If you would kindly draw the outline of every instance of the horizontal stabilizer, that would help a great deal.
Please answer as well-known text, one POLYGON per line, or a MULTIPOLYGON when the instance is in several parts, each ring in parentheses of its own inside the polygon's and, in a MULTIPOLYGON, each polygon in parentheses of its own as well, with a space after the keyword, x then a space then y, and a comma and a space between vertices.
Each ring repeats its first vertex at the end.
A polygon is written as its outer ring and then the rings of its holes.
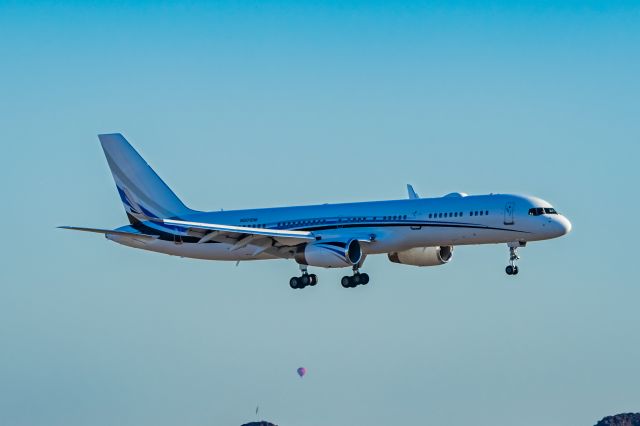
POLYGON ((103 229, 80 227, 65 226, 61 226, 57 228, 63 229, 80 231, 87 232, 98 233, 108 235, 112 235, 132 238, 141 239, 157 239, 159 236, 129 232, 112 230, 108 229, 103 229))

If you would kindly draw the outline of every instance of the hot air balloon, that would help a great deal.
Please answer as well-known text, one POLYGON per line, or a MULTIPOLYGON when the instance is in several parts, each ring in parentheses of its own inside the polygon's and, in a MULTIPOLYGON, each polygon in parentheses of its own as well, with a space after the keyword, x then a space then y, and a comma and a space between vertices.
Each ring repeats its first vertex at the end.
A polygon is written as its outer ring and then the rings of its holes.
POLYGON ((297 370, 297 374, 302 378, 306 373, 306 368, 302 367, 299 367, 297 370))

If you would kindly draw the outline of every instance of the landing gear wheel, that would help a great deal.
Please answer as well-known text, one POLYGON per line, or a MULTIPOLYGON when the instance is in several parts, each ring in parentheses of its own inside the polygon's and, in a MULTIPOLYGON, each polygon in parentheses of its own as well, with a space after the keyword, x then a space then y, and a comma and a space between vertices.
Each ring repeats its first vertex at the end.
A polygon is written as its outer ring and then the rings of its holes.
POLYGON ((361 274, 359 273, 355 273, 351 278, 352 286, 355 287, 361 284, 361 274))
POLYGON ((296 289, 301 288, 300 286, 299 279, 296 277, 292 277, 290 280, 290 286, 292 289, 296 289))
POLYGON ((350 288, 355 287, 352 285, 352 281, 351 277, 347 276, 344 276, 341 280, 341 284, 343 288, 350 288))
POLYGON ((341 285, 345 288, 353 288, 359 285, 364 285, 368 284, 370 279, 368 274, 356 272, 353 276, 344 276, 341 280, 341 285))
POLYGON ((308 286, 314 286, 318 283, 318 279, 317 275, 308 273, 308 266, 304 264, 299 264, 300 270, 302 275, 298 277, 292 277, 290 280, 290 287, 294 289, 302 289, 308 286))
POLYGON ((301 283, 301 288, 303 288, 311 284, 312 281, 309 275, 307 274, 303 274, 301 278, 299 278, 299 282, 301 283))
POLYGON ((513 275, 514 273, 514 267, 512 265, 508 265, 505 270, 505 271, 507 275, 513 275))
POLYGON ((519 271, 519 270, 518 266, 514 266, 513 269, 513 275, 517 275, 519 271))

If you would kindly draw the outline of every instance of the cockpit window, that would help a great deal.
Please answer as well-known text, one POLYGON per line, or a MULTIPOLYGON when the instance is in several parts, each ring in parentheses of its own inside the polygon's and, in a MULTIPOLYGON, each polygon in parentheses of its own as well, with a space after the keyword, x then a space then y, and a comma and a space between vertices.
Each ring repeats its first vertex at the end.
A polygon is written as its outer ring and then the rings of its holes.
POLYGON ((537 216, 545 214, 558 214, 556 210, 553 208, 530 208, 528 214, 531 216, 537 216))

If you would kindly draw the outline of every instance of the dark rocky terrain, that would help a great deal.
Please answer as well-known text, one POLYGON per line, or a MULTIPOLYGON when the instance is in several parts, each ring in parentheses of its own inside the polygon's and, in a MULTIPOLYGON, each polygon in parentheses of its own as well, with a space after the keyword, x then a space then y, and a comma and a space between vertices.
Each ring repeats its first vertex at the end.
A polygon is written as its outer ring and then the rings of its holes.
POLYGON ((606 417, 599 421, 595 426, 640 426, 640 413, 625 413, 606 417))

